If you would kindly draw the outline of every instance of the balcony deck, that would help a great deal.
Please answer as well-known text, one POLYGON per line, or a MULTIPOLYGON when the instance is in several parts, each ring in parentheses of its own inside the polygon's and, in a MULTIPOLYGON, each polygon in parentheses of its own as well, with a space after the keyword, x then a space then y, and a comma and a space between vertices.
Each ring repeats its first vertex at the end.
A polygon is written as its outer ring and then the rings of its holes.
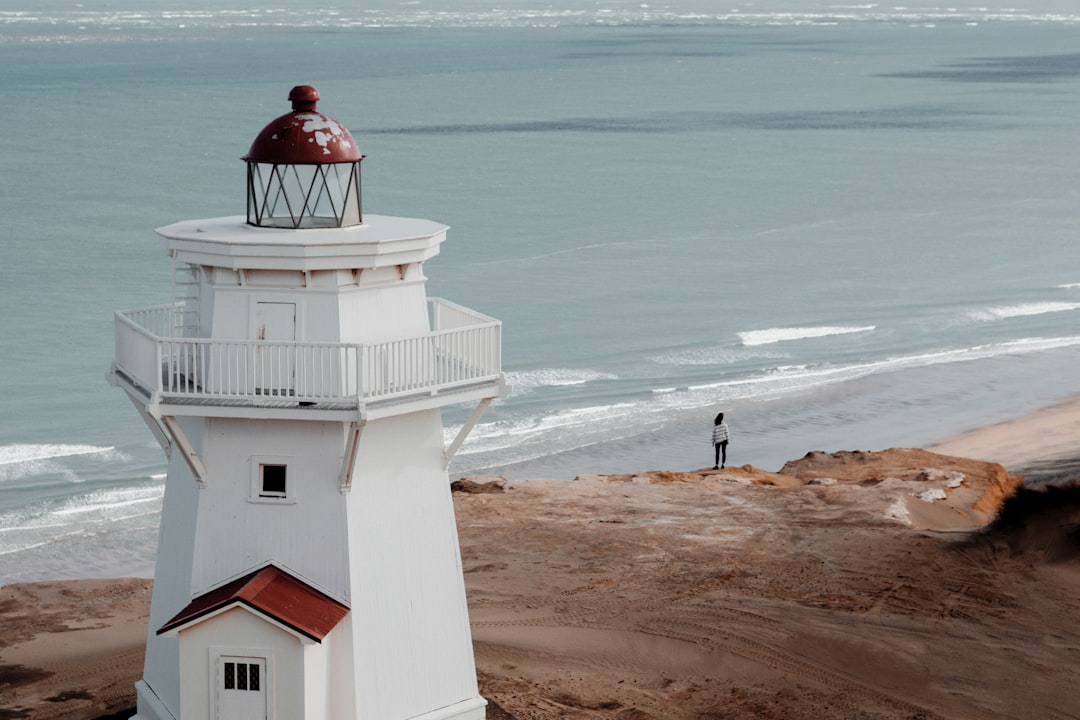
POLYGON ((501 370, 501 324, 496 320, 442 299, 431 299, 432 330, 421 335, 371 344, 276 342, 175 337, 171 331, 182 308, 179 304, 116 312, 116 353, 109 380, 121 386, 153 415, 193 415, 227 417, 285 417, 311 419, 373 418, 452 404, 502 396, 508 391, 501 370))

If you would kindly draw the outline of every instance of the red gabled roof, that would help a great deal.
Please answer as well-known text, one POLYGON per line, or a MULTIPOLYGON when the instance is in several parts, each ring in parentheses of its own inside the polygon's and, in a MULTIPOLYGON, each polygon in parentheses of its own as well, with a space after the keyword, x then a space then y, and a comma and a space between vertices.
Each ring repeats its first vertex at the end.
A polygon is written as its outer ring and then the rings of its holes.
POLYGON ((182 610, 158 630, 157 635, 180 627, 233 604, 242 604, 316 641, 320 642, 349 612, 348 607, 274 566, 270 565, 195 598, 182 610))

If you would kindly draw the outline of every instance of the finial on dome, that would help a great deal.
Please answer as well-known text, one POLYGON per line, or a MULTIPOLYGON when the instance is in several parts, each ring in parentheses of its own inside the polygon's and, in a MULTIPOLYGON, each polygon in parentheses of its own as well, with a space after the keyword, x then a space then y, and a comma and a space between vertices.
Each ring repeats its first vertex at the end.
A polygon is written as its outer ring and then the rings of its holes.
POLYGON ((310 111, 315 111, 317 102, 320 100, 320 95, 317 89, 310 85, 300 85, 292 88, 289 94, 288 98, 292 103, 293 112, 310 111))

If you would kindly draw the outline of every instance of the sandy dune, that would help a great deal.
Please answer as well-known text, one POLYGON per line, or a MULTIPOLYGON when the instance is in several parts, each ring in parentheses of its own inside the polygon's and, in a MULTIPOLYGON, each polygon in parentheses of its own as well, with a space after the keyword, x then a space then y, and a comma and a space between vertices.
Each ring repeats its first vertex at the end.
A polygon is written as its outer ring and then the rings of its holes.
MULTIPOLYGON (((1080 718, 1080 497, 1076 490, 1019 491, 993 525, 985 527, 1017 481, 1000 466, 913 450, 810 455, 773 474, 752 468, 500 483, 455 494, 479 675, 491 718, 608 718, 621 720, 731 718, 908 718, 1080 718)), ((150 582, 136 579, 9 585, 0 591, 0 719, 126 717, 140 673, 150 582)), ((1058 437, 1028 460, 1062 457, 1076 437, 1080 406, 1053 417, 1050 428, 1073 427, 1063 435, 1034 421, 987 429, 1011 437, 1023 431, 1058 437)), ((1002 448, 1003 439, 970 436, 945 447, 1002 448)), ((1027 451, 1041 439, 1017 445, 1027 451)))
MULTIPOLYGON (((1080 716, 1080 696, 1070 690, 1080 678, 1080 574, 1075 537, 1071 546, 1059 531, 1027 536, 1012 529, 980 535, 912 529, 882 512, 895 504, 897 491, 886 481, 786 488, 742 484, 704 474, 699 483, 583 480, 571 484, 535 483, 513 485, 503 497, 472 496, 458 503, 464 550, 479 671, 486 694, 516 718, 1059 718, 1080 716)), ((1048 519, 1055 526, 1080 519, 1079 506, 1048 519)), ((941 460, 940 469, 967 467, 941 460)))

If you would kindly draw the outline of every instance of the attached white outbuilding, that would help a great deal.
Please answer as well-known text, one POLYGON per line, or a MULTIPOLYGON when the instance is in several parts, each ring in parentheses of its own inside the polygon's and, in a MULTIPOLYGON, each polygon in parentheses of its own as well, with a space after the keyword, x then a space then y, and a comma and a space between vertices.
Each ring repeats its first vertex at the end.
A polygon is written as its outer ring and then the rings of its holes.
POLYGON ((349 685, 348 676, 334 676, 330 668, 347 667, 350 658, 335 656, 347 649, 345 620, 350 610, 343 604, 309 586, 275 566, 270 565, 198 597, 156 632, 160 635, 178 638, 181 685, 190 696, 208 700, 204 707, 185 707, 184 717, 200 720, 223 717, 245 720, 253 718, 348 717, 355 715, 353 707, 328 705, 328 700, 350 697, 348 692, 333 692, 334 683, 349 685))

